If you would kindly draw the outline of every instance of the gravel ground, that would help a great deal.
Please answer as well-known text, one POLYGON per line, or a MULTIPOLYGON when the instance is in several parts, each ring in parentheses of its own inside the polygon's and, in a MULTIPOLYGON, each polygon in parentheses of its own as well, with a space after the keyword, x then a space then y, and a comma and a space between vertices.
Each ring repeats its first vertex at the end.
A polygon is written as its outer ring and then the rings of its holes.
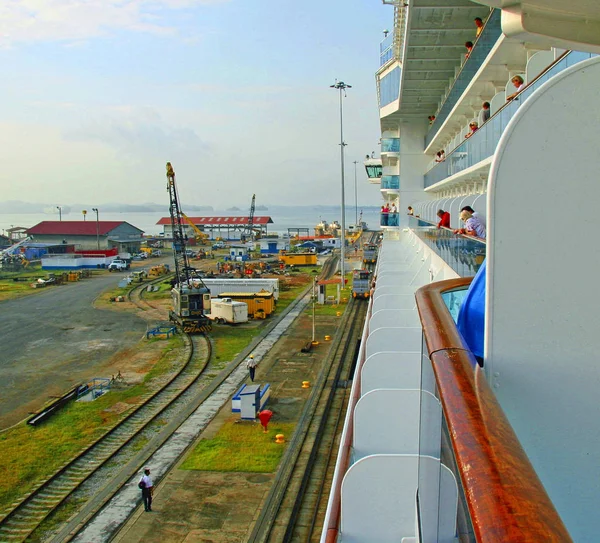
POLYGON ((61 395, 77 383, 96 377, 111 377, 111 359, 121 351, 137 343, 146 331, 146 322, 130 313, 93 308, 93 301, 104 289, 116 287, 123 273, 94 276, 79 282, 50 288, 38 294, 0 303, 0 327, 2 334, 0 361, 0 430, 13 425, 41 407, 52 397, 61 395))

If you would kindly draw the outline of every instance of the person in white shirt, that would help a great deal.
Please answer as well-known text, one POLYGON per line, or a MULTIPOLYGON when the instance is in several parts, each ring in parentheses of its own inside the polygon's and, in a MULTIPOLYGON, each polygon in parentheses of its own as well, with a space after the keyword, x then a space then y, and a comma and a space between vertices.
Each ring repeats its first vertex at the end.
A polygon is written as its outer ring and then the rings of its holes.
POLYGON ((150 476, 150 472, 149 468, 144 468, 144 474, 139 481, 138 486, 142 492, 142 498, 144 503, 144 507, 146 512, 152 512, 151 504, 152 506, 153 482, 150 476))
POLYGON ((249 371, 249 374, 252 382, 254 382, 255 371, 257 364, 255 360, 253 355, 250 355, 246 361, 246 366, 249 371))

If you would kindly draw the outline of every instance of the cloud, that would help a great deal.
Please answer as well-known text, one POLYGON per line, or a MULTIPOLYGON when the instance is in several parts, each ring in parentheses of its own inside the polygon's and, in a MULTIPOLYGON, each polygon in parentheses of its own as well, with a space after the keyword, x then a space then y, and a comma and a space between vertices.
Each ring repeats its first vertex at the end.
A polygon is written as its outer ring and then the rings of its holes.
POLYGON ((203 141, 193 128, 186 126, 169 125, 156 110, 149 108, 126 108, 113 108, 96 116, 90 117, 81 122, 80 126, 65 132, 63 137, 68 141, 90 143, 101 143, 114 149, 119 157, 130 162, 137 162, 160 156, 182 156, 191 155, 196 156, 206 154, 210 148, 207 142, 203 141))
POLYGON ((229 0, 11 0, 0 3, 0 47, 22 42, 62 41, 70 42, 108 35, 113 31, 120 30, 158 34, 174 34, 176 29, 163 22, 167 17, 166 11, 191 8, 202 5, 221 3, 229 0))

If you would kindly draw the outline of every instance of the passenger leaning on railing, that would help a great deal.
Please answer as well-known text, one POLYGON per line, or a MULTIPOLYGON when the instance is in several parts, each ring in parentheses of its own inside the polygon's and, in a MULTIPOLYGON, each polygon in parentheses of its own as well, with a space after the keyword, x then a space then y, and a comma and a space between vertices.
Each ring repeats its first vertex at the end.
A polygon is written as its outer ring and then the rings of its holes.
POLYGON ((450 228, 450 213, 441 209, 437 211, 437 215, 440 219, 440 220, 437 225, 438 230, 439 229, 443 227, 448 228, 450 228))
POLYGON ((481 127, 490 117, 490 103, 486 101, 482 103, 482 108, 479 113, 478 120, 478 126, 481 127))
POLYGON ((467 139, 474 135, 474 133, 478 130, 479 126, 477 122, 473 121, 469 124, 470 132, 464 136, 467 139))
POLYGON ((486 230, 484 225, 481 220, 473 216, 473 213, 464 209, 460 214, 460 219, 465 222, 465 227, 460 229, 454 230, 454 234, 464 234, 479 237, 477 238, 486 239, 486 230))
POLYGON ((518 75, 512 78, 511 81, 517 90, 512 94, 508 96, 507 97, 507 101, 513 100, 521 91, 523 86, 524 86, 524 81, 522 77, 518 75))

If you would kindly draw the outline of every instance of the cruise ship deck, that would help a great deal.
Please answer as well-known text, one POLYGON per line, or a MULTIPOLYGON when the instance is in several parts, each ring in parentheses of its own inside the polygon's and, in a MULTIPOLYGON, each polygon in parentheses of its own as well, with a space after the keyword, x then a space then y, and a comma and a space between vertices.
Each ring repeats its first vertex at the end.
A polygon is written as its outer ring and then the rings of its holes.
POLYGON ((381 157, 368 157, 365 166, 374 189, 379 188, 383 203, 380 227, 383 234, 363 336, 322 536, 321 543, 542 542, 598 542, 600 517, 595 513, 600 496, 600 408, 596 398, 600 378, 597 303, 600 299, 592 277, 600 262, 593 238, 600 191, 597 144, 600 121, 600 5, 591 1, 517 0, 410 0, 399 2, 384 0, 394 25, 380 45, 380 64, 376 74, 381 130, 381 157), (474 209, 485 228, 478 236, 454 232, 471 224, 460 220, 464 206, 474 209), (481 346, 456 327, 459 314, 484 328, 481 346), (466 301, 478 287, 486 302, 479 307, 466 301), (439 210, 450 214, 450 227, 438 226, 439 210))

